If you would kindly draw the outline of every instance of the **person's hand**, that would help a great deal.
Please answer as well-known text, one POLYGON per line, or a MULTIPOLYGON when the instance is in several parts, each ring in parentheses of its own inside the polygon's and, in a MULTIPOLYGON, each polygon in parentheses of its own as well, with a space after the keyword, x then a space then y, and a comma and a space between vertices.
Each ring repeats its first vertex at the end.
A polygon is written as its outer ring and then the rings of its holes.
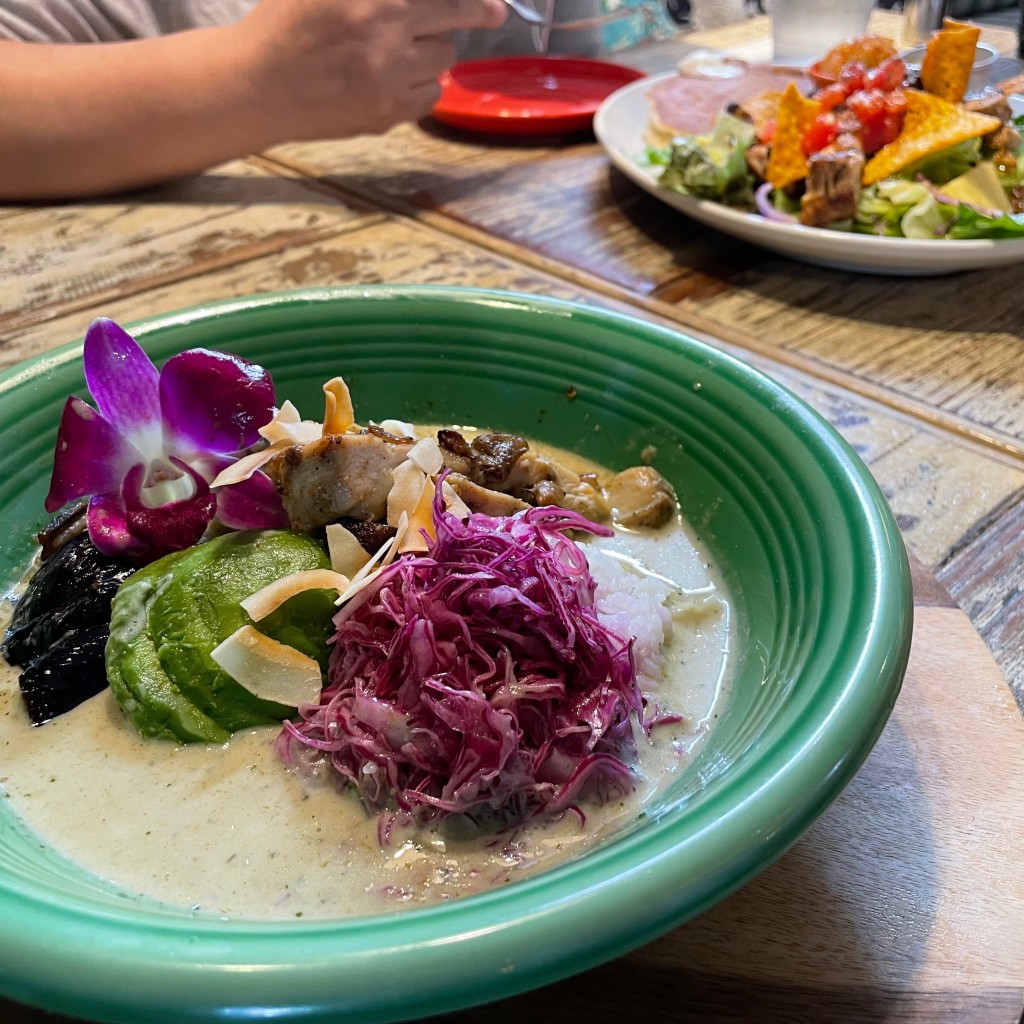
POLYGON ((438 75, 456 59, 450 32, 467 29, 500 27, 507 12, 501 0, 264 0, 238 24, 236 38, 244 53, 255 116, 263 117, 271 142, 338 137, 383 132, 394 125, 427 114, 439 96, 438 75))

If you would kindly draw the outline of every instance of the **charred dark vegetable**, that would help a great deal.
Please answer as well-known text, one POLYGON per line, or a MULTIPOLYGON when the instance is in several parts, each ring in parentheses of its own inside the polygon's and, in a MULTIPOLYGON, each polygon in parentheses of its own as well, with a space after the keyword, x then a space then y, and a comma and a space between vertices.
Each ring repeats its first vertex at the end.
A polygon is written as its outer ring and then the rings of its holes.
POLYGON ((347 528, 356 538, 365 551, 371 555, 375 554, 384 543, 395 535, 396 531, 385 522, 379 521, 366 521, 342 517, 338 522, 347 528))
POLYGON ((127 560, 110 558, 98 551, 85 532, 80 532, 47 556, 19 601, 0 651, 9 663, 24 668, 18 680, 32 723, 39 725, 75 707, 107 686, 103 651, 109 631, 110 603, 121 582, 137 568, 127 560))

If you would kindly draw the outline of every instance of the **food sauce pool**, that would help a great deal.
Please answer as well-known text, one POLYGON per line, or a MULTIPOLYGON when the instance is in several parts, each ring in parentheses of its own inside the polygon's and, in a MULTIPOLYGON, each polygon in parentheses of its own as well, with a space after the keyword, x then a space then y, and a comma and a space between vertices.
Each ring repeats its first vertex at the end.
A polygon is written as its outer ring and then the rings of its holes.
POLYGON ((585 821, 572 812, 549 824, 534 823, 496 835, 468 835, 449 825, 416 832, 398 830, 386 847, 378 842, 377 820, 329 777, 306 778, 284 768, 272 748, 276 727, 238 733, 224 746, 179 745, 140 738, 126 722, 108 690, 42 727, 31 727, 17 689, 17 671, 5 668, 0 681, 0 791, 15 814, 44 840, 76 864, 121 888, 199 913, 260 919, 321 918, 379 913, 446 900, 499 886, 575 855, 636 820, 642 809, 685 767, 716 721, 727 695, 732 629, 728 603, 706 555, 681 523, 653 532, 617 532, 614 538, 589 542, 623 564, 650 566, 678 586, 672 638, 664 650, 663 678, 655 695, 662 709, 686 714, 682 724, 660 726, 638 741, 638 785, 633 793, 600 806, 585 806, 585 821))

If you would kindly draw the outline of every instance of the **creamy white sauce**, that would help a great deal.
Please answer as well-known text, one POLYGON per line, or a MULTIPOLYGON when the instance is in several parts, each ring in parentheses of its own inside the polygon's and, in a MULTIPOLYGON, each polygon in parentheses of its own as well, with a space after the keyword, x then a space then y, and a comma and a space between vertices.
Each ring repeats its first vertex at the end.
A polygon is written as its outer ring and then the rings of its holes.
POLYGON ((682 523, 654 532, 618 532, 614 538, 590 542, 625 565, 649 568, 671 584, 672 636, 663 649, 663 678, 654 695, 661 709, 685 714, 683 723, 655 727, 649 739, 639 734, 638 786, 627 798, 587 808, 585 824, 574 813, 548 824, 533 823, 498 836, 459 836, 451 825, 396 833, 388 847, 378 844, 377 820, 329 777, 304 778, 282 766, 272 748, 276 727, 237 734, 224 746, 179 745, 140 738, 125 721, 108 690, 42 727, 31 726, 18 691, 16 671, 6 669, 0 678, 0 791, 16 814, 45 841, 74 862, 119 887, 201 913, 250 918, 320 918, 379 913, 453 898, 507 883, 573 855, 635 820, 644 805, 670 784, 713 726, 727 693, 732 629, 728 602, 705 555, 682 523))

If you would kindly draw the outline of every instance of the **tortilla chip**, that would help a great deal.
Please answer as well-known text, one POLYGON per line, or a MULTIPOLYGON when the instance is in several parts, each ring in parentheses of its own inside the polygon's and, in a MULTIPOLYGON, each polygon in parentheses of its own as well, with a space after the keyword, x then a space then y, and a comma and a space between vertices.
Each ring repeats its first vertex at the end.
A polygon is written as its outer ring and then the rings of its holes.
POLYGON ((778 106, 777 123, 766 171, 766 180, 775 188, 783 188, 806 177, 808 173, 808 161, 803 149, 802 141, 804 132, 820 111, 820 103, 804 97, 794 83, 790 83, 783 92, 778 106))
POLYGON ((782 95, 781 91, 765 91, 743 100, 738 103, 740 110, 753 122, 756 132, 760 135, 761 130, 769 123, 777 118, 782 95))
POLYGON ((863 183, 869 185, 894 174, 920 159, 969 139, 982 136, 997 129, 1001 123, 998 118, 973 112, 933 95, 915 90, 906 89, 907 108, 901 132, 895 140, 880 149, 864 166, 863 183))
POLYGON ((868 68, 874 68, 896 54, 897 50, 891 39, 876 35, 866 35, 850 41, 839 43, 813 64, 811 70, 814 76, 825 82, 833 82, 837 80, 842 69, 849 62, 860 61, 868 68))
POLYGON ((928 44, 921 68, 920 76, 924 91, 953 103, 961 102, 966 91, 975 58, 977 42, 980 36, 980 28, 945 18, 943 29, 933 34, 928 44))

